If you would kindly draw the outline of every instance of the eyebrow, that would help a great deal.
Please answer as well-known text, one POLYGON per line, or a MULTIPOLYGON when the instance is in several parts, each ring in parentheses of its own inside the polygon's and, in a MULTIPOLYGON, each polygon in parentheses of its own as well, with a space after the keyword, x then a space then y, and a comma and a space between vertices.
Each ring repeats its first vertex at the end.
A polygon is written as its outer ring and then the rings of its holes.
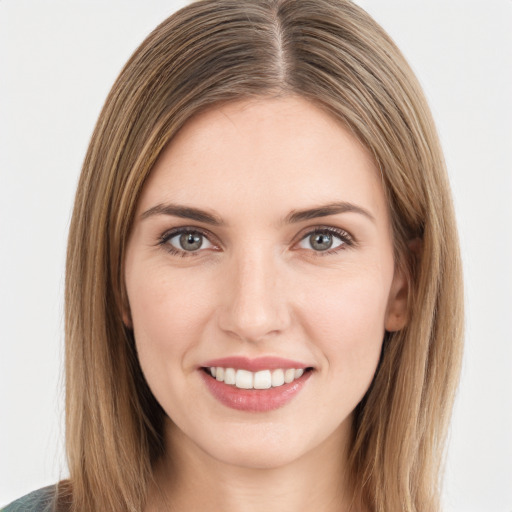
POLYGON ((189 219, 215 226, 220 226, 225 224, 221 218, 205 211, 197 208, 173 204, 159 204, 146 211, 140 216, 142 220, 155 215, 166 215, 189 219))
POLYGON ((321 217, 350 212, 359 214, 364 216, 373 222, 376 222, 375 217, 367 210, 355 204, 347 202, 335 202, 317 207, 301 210, 294 210, 285 217, 285 223, 295 223, 316 218, 321 217))
MULTIPOLYGON (((284 224, 292 224, 321 217, 350 212, 359 214, 364 216, 376 223, 375 217, 367 210, 357 205, 347 202, 334 202, 322 206, 299 210, 292 210, 284 219, 284 224)), ((220 217, 201 209, 175 204, 159 204, 144 212, 141 216, 142 220, 155 215, 168 215, 193 220, 215 226, 221 226, 226 224, 220 217)))

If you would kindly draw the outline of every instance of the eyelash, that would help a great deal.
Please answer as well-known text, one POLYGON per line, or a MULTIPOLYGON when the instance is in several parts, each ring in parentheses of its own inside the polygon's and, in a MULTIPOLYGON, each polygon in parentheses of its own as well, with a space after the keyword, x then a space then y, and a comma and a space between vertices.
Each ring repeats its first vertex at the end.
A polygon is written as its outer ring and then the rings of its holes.
POLYGON ((300 239, 299 242, 313 235, 323 235, 328 234, 341 240, 342 243, 337 247, 323 251, 318 251, 310 250, 317 256, 325 256, 334 255, 347 248, 355 246, 355 239, 347 232, 339 228, 331 227, 316 227, 305 233, 300 239))
POLYGON ((199 251, 189 251, 179 250, 174 247, 168 243, 170 239, 178 235, 187 234, 200 235, 208 239, 209 239, 209 235, 207 232, 197 228, 185 227, 176 228, 164 233, 160 238, 158 244, 163 247, 167 251, 174 256, 185 257, 189 257, 200 256, 199 251))
MULTIPOLYGON (((336 237, 342 241, 342 244, 334 248, 323 251, 317 251, 311 250, 315 255, 322 256, 334 255, 348 247, 353 247, 356 243, 353 237, 347 231, 333 227, 314 227, 303 235, 297 243, 313 235, 323 235, 327 234, 336 237)), ((200 255, 200 251, 186 251, 177 249, 168 243, 170 239, 183 234, 190 234, 203 236, 209 240, 209 233, 198 228, 186 227, 179 227, 166 232, 159 238, 158 245, 164 247, 171 255, 181 257, 192 257, 200 255)))

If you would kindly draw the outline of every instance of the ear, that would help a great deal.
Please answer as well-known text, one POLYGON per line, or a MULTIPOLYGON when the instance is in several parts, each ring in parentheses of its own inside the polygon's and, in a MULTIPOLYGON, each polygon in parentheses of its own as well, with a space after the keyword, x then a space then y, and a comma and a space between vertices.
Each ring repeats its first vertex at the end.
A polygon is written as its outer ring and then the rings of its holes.
POLYGON ((399 331, 404 328, 407 322, 408 310, 408 297, 409 285, 408 280, 404 271, 397 267, 396 266, 389 294, 385 320, 385 330, 389 332, 399 331))
POLYGON ((125 302, 122 308, 122 320, 125 327, 129 329, 133 329, 133 323, 132 321, 130 309, 128 304, 127 301, 123 301, 125 302))
MULTIPOLYGON (((408 319, 409 294, 411 286, 409 273, 400 265, 396 265, 388 299, 388 304, 386 312, 385 325, 386 331, 391 332, 399 331, 406 326, 408 319)), ((407 248, 409 252, 406 256, 409 258, 413 268, 417 265, 418 261, 421 257, 423 243, 420 238, 412 238, 407 244, 407 248)))

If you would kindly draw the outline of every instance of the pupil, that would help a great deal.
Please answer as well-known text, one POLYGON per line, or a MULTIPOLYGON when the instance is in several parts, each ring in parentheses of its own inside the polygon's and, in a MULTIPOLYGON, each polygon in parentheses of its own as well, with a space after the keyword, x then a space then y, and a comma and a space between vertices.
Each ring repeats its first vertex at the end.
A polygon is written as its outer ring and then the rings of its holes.
POLYGON ((191 233, 181 234, 180 240, 180 244, 185 250, 190 251, 196 250, 200 248, 202 244, 201 235, 191 233))
POLYGON ((310 237, 311 246, 315 249, 320 251, 324 251, 328 249, 332 246, 332 237, 327 234, 315 234, 310 237))

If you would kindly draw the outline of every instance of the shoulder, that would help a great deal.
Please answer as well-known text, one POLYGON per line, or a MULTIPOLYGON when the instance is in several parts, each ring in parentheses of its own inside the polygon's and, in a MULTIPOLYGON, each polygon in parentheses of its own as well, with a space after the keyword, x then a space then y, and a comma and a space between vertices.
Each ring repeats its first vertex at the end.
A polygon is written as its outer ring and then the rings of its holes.
POLYGON ((56 486, 49 486, 35 491, 22 497, 8 505, 4 508, 0 509, 0 512, 51 512, 53 508, 53 504, 56 486))

